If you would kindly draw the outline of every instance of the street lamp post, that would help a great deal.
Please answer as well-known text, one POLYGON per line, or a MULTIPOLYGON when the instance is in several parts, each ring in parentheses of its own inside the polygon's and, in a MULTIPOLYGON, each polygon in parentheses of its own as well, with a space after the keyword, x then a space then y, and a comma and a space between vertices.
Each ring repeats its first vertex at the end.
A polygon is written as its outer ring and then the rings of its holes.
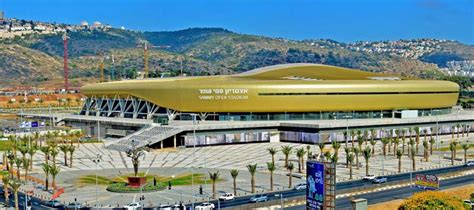
MULTIPOLYGON (((196 140, 196 114, 192 114, 193 124, 193 162, 195 162, 195 158, 196 140)), ((194 209, 194 166, 191 167, 192 171, 192 196, 192 209, 194 209)))
POLYGON ((283 194, 281 193, 279 194, 275 194, 276 197, 280 197, 280 209, 284 210, 283 209, 284 207, 283 204, 283 194))
POLYGON ((102 156, 98 154, 95 156, 97 157, 93 159, 94 164, 95 162, 96 170, 96 197, 96 209, 98 209, 98 203, 99 205, 98 200, 98 164, 99 164, 102 157, 102 156))
POLYGON ((436 139, 438 155, 439 163, 439 167, 441 167, 441 156, 440 149, 439 132, 439 125, 438 114, 436 114, 442 110, 437 109, 432 111, 436 113, 435 115, 436 117, 436 139))
POLYGON ((346 146, 345 144, 346 148, 348 146, 349 132, 348 128, 349 120, 350 119, 353 117, 350 115, 344 115, 343 118, 346 119, 346 137, 345 142, 346 146))

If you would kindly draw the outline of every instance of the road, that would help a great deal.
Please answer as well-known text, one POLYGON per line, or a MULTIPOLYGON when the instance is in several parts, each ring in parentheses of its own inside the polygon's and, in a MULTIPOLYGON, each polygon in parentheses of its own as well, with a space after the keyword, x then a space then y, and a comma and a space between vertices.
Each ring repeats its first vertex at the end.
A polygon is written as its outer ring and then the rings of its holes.
MULTIPOLYGON (((338 191, 351 189, 352 188, 361 188, 375 185, 363 180, 356 180, 354 181, 337 183, 336 188, 338 191)), ((474 167, 460 166, 454 166, 452 167, 437 169, 426 170, 418 173, 440 175, 445 173, 458 172, 465 170, 473 169, 474 167)), ((235 200, 219 202, 215 201, 211 201, 211 203, 214 203, 216 207, 220 204, 220 207, 223 208, 237 206, 241 205, 248 204, 251 196, 243 196, 235 199, 235 200)), ((285 191, 275 192, 266 194, 269 200, 279 200, 278 194, 283 194, 283 198, 289 198, 293 197, 304 196, 306 192, 304 190, 300 191, 292 190, 287 190, 285 191)), ((379 186, 389 185, 397 183, 403 181, 410 181, 410 173, 403 173, 395 175, 388 176, 388 183, 384 184, 379 184, 379 186)), ((195 206, 201 204, 199 203, 195 203, 195 206)), ((474 177, 470 176, 473 180, 474 182, 474 177)), ((415 176, 413 173, 413 177, 415 176)))
MULTIPOLYGON (((393 196, 409 196, 409 188, 400 188, 398 189, 382 191, 389 194, 381 196, 382 192, 371 194, 365 194, 364 198, 370 199, 369 204, 381 202, 394 199, 393 196), (372 197, 367 197, 369 195, 372 197), (396 194, 400 193, 400 195, 396 194)), ((288 190, 284 191, 267 193, 269 200, 278 200, 281 198, 275 195, 283 194, 284 199, 285 198, 297 197, 306 195, 304 190, 299 191, 293 190, 288 190)), ((374 186, 370 182, 359 180, 337 183, 337 189, 338 191, 367 186, 374 186)), ((455 172, 466 170, 473 169, 474 167, 460 166, 455 166, 446 168, 428 170, 421 172, 424 174, 434 174, 438 175, 446 173, 455 172)), ((474 176, 469 176, 442 181, 441 186, 443 189, 455 186, 457 184, 461 185, 461 184, 469 182, 474 182, 474 176)), ((243 196, 231 201, 226 201, 220 202, 220 207, 223 208, 248 204, 251 196, 243 196)), ((398 183, 398 182, 410 180, 410 173, 405 173, 391 176, 388 176, 388 183, 379 185, 381 186, 398 183)), ((35 210, 51 209, 41 205, 42 201, 37 198, 32 198, 33 208, 35 210)), ((337 199, 338 209, 347 206, 349 208, 350 202, 347 198, 337 199)), ((24 195, 20 192, 20 209, 23 209, 24 201, 24 195)), ((13 196, 11 194, 10 200, 12 206, 13 204, 13 196)), ((4 202, 4 198, 0 195, 0 202, 4 202)), ((218 202, 215 200, 211 202, 218 206, 218 202)), ((201 203, 195 203, 195 206, 199 205, 201 203)), ((1 195, 3 195, 3 191, 0 190, 1 195)), ((188 208, 192 204, 187 204, 188 208)), ((418 189, 414 189, 414 191, 418 189)))
MULTIPOLYGON (((424 190, 416 187, 410 188, 412 187, 402 187, 394 189, 382 191, 355 196, 354 197, 355 199, 359 198, 363 198, 368 200, 369 205, 373 204, 380 203, 392 200, 401 199, 408 197, 413 194, 411 193, 420 192, 424 190)), ((468 176, 458 177, 453 179, 443 180, 440 182, 440 186, 441 190, 442 190, 454 187, 461 186, 467 183, 474 183, 474 175, 470 175, 468 176)), ((336 202, 337 209, 347 210, 351 209, 351 202, 349 197, 344 197, 346 198, 337 199, 336 202)), ((305 206, 293 206, 295 207, 286 208, 284 209, 293 210, 300 210, 305 209, 305 206)))

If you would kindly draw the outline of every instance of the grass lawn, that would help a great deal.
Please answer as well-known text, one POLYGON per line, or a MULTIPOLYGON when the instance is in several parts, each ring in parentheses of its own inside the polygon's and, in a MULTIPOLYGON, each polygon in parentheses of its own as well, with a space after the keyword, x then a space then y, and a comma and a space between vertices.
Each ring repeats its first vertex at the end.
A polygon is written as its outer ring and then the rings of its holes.
MULTIPOLYGON (((449 145, 448 147, 442 147, 441 146, 440 151, 450 151, 449 145)), ((456 146, 458 152, 461 151, 463 151, 462 146, 462 144, 458 144, 457 147, 456 146)), ((469 147, 468 151, 474 149, 474 144, 470 144, 470 149, 469 147)), ((435 151, 435 150, 433 147, 434 151, 435 151)))
MULTIPOLYGON (((161 183, 168 184, 168 181, 171 181, 172 185, 176 186, 179 185, 192 185, 192 174, 187 174, 176 176, 175 178, 160 176, 149 175, 146 176, 147 182, 153 182, 153 177, 156 177, 157 183, 161 183)), ((97 178, 99 185, 109 185, 113 183, 122 182, 126 183, 129 176, 133 176, 133 174, 127 174, 125 175, 115 176, 111 177, 99 176, 97 178)), ((86 175, 79 178, 76 183, 79 185, 96 185, 96 175, 86 175)), ((203 174, 199 174, 195 173, 194 176, 194 183, 197 184, 211 183, 211 181, 207 175, 203 174)), ((144 176, 144 173, 139 173, 139 176, 144 176)), ((218 181, 222 181, 222 179, 218 179, 218 181)))
POLYGON ((5 151, 12 148, 12 142, 8 141, 0 141, 0 151, 5 151))

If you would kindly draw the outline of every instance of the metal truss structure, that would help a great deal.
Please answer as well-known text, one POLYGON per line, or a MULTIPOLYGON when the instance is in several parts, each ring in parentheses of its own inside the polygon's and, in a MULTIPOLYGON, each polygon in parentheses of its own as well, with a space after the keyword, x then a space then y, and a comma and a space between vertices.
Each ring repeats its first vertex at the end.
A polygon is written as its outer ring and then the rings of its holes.
POLYGON ((142 99, 130 96, 125 97, 127 98, 116 96, 114 98, 96 97, 90 97, 85 100, 84 105, 81 111, 81 115, 93 116, 114 117, 124 118, 143 119, 152 119, 153 115, 157 112, 160 107, 157 105, 142 99))

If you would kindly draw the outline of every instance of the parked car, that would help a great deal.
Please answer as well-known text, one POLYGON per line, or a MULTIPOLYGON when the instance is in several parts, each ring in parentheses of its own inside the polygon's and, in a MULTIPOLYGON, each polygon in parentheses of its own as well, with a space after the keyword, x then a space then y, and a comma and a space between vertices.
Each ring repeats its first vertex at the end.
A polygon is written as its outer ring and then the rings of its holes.
POLYGON ((62 207, 63 205, 57 200, 49 200, 51 201, 47 201, 44 205, 50 207, 62 207))
POLYGON ((466 166, 474 166, 474 161, 468 161, 466 164, 466 166))
POLYGON ((185 210, 186 208, 186 206, 182 204, 176 204, 172 206, 172 209, 177 210, 185 210))
POLYGON ((386 183, 387 181, 387 177, 383 177, 379 176, 381 177, 377 177, 372 180, 372 183, 378 183, 376 184, 382 183, 386 183))
POLYGON ((225 200, 223 201, 230 200, 234 200, 235 198, 234 194, 232 193, 226 193, 218 198, 220 199, 218 200, 225 200))
POLYGON ((203 203, 195 207, 196 210, 211 210, 215 208, 215 205, 211 203, 203 203))
POLYGON ((363 176, 363 180, 371 181, 375 179, 377 177, 374 175, 368 175, 364 177, 363 176))
POLYGON ((306 190, 307 186, 307 184, 305 183, 301 183, 294 186, 295 191, 296 190, 306 190))
POLYGON ((161 205, 157 207, 159 208, 157 209, 164 210, 171 210, 175 208, 170 205, 161 205))
POLYGON ((70 203, 64 208, 69 209, 78 209, 82 208, 82 204, 78 202, 72 202, 70 203))
POLYGON ((140 203, 138 202, 133 202, 129 204, 124 206, 123 208, 127 209, 128 210, 138 210, 138 208, 142 207, 140 203))
POLYGON ((260 195, 256 195, 250 198, 250 202, 256 203, 259 202, 264 202, 268 201, 268 199, 267 195, 261 194, 260 195))
POLYGON ((471 207, 471 209, 473 209, 474 210, 474 202, 473 202, 470 200, 464 200, 464 203, 471 207))

